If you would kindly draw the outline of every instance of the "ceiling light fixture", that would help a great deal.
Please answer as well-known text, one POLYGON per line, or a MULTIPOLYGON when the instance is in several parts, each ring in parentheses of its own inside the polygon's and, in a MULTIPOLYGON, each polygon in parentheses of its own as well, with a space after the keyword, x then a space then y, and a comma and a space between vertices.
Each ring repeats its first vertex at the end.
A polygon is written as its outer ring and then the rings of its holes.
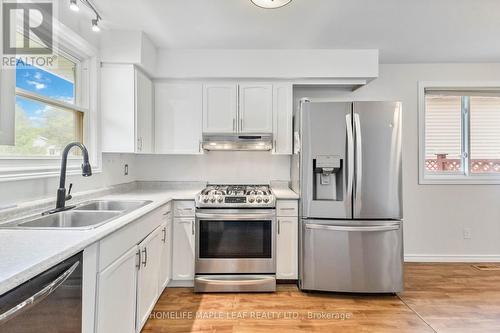
POLYGON ((269 9, 273 9, 282 7, 290 3, 293 0, 251 0, 253 4, 254 4, 259 7, 269 9))
POLYGON ((95 6, 92 2, 91 0, 70 0, 70 4, 69 6, 71 10, 75 11, 79 11, 78 1, 79 1, 86 6, 94 13, 96 18, 91 20, 91 27, 92 31, 97 32, 101 31, 100 25, 99 27, 98 22, 102 20, 102 18, 99 13, 95 6))
POLYGON ((92 20, 92 31, 96 32, 100 32, 100 28, 98 24, 99 19, 97 18, 92 20))
POLYGON ((69 8, 73 11, 77 12, 80 9, 77 3, 77 0, 70 0, 70 3, 69 8))

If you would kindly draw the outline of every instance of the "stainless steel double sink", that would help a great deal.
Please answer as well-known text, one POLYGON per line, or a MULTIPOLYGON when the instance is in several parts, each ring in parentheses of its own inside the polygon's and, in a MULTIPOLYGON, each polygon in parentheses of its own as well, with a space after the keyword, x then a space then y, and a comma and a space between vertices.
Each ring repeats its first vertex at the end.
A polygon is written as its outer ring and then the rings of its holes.
POLYGON ((94 200, 85 202, 70 210, 42 216, 38 215, 12 221, 0 224, 0 228, 17 229, 91 229, 95 228, 142 207, 152 202, 150 201, 132 201, 110 200, 94 200))

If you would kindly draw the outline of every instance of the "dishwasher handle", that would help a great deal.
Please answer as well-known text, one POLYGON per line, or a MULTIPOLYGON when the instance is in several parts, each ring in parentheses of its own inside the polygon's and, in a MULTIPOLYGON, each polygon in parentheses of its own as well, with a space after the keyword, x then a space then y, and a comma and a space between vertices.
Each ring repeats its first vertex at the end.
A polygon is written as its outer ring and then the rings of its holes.
POLYGON ((52 282, 36 293, 10 309, 0 314, 0 324, 1 324, 11 319, 17 315, 27 310, 40 302, 55 291, 61 284, 63 284, 76 269, 80 263, 80 261, 77 261, 68 269, 60 275, 54 280, 52 282))
POLYGON ((305 227, 307 229, 325 230, 334 231, 357 232, 367 232, 386 231, 390 231, 399 230, 400 226, 398 224, 386 225, 364 226, 338 226, 318 224, 306 224, 305 227))

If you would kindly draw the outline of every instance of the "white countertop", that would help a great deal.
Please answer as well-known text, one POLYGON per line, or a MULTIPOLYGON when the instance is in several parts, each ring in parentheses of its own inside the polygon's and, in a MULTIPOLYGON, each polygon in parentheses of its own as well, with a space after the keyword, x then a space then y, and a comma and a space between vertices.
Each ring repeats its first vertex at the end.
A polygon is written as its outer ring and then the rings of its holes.
POLYGON ((172 200, 193 200, 200 189, 175 190, 157 189, 134 190, 124 193, 107 195, 94 199, 151 200, 152 203, 96 228, 87 230, 28 230, 0 229, 0 295, 5 293, 62 261, 81 251, 90 245, 103 238, 149 212, 172 200))
MULTIPOLYGON (((194 200, 195 196, 203 187, 190 187, 186 189, 170 189, 156 188, 135 189, 128 192, 93 197, 92 199, 147 200, 151 200, 151 203, 134 211, 98 227, 94 229, 84 230, 30 230, 0 229, 0 295, 12 289, 66 259, 81 251, 90 245, 132 222, 138 218, 172 200, 194 200)), ((298 195, 286 186, 272 186, 273 191, 277 199, 298 199, 298 195)))
POLYGON ((276 199, 280 200, 297 200, 299 199, 299 195, 288 187, 280 186, 272 186, 272 190, 276 198, 276 199))

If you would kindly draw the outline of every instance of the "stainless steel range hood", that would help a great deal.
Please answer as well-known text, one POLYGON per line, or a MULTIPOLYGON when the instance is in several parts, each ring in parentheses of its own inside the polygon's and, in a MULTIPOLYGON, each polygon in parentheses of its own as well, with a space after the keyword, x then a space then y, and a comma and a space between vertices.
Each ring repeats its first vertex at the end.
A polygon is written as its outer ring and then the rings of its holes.
POLYGON ((250 135, 224 134, 204 134, 203 136, 202 149, 209 151, 270 151, 273 147, 272 134, 254 134, 250 135))

